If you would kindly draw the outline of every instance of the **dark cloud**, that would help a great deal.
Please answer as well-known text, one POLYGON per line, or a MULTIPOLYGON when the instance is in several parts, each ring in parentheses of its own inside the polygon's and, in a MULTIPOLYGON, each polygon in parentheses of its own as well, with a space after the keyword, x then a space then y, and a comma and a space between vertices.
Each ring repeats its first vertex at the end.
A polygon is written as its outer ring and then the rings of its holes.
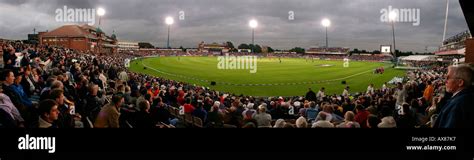
MULTIPOLYGON (((172 46, 196 47, 200 41, 215 42, 232 41, 236 45, 250 42, 251 32, 248 26, 248 20, 255 17, 259 22, 259 26, 256 30, 256 43, 272 46, 273 48, 286 49, 297 46, 308 48, 312 46, 324 45, 324 29, 319 22, 324 18, 331 19, 332 24, 329 30, 329 46, 336 46, 356 48, 371 50, 376 49, 382 44, 391 44, 391 26, 380 21, 380 10, 389 6, 396 8, 419 8, 421 13, 421 22, 419 26, 414 26, 410 23, 399 23, 395 24, 397 44, 398 49, 423 52, 427 46, 431 51, 441 43, 445 12, 445 1, 421 0, 297 0, 166 0, 83 0, 0 0, 0 37, 16 39, 22 39, 35 28, 39 30, 50 30, 63 24, 54 21, 55 10, 66 5, 71 8, 90 8, 105 7, 107 14, 103 17, 102 26, 105 31, 111 33, 114 29, 121 40, 132 41, 148 41, 160 47, 165 47, 167 28, 163 21, 166 16, 174 16, 176 22, 171 29, 172 46), (291 21, 287 19, 289 11, 294 11, 295 19, 291 21), (178 20, 180 10, 185 12, 185 20, 178 20)), ((468 29, 465 20, 457 0, 451 0, 447 37, 468 29)))

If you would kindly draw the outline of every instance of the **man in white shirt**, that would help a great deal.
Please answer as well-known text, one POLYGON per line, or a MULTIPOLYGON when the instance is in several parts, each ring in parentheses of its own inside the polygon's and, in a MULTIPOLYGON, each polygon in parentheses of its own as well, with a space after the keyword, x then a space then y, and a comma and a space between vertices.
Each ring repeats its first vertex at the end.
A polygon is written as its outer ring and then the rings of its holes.
POLYGON ((349 96, 349 86, 346 86, 346 87, 343 92, 342 95, 343 97, 348 98, 349 96))
POLYGON ((387 82, 385 82, 382 86, 382 92, 386 93, 384 92, 386 92, 388 88, 387 87, 387 82))
POLYGON ((374 84, 370 84, 367 88, 367 92, 365 93, 372 95, 375 93, 374 90, 374 84))
POLYGON ((325 96, 325 89, 323 86, 318 92, 316 96, 319 101, 322 101, 325 96))

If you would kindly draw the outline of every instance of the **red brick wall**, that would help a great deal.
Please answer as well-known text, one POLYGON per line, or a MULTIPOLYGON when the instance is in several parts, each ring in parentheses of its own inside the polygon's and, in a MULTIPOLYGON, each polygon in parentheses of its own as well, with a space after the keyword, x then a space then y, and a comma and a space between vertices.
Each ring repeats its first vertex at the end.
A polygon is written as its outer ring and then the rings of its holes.
POLYGON ((472 38, 465 40, 466 47, 465 56, 465 63, 474 63, 474 39, 472 38))
MULTIPOLYGON (((40 40, 40 44, 44 44, 46 43, 52 45, 59 45, 68 48, 84 51, 86 51, 90 49, 90 47, 88 44, 88 40, 84 38, 80 38, 83 39, 79 41, 74 39, 78 39, 76 38, 61 38, 63 39, 67 39, 64 41, 49 41, 49 39, 56 39, 54 38, 44 37, 46 38, 41 37, 40 40), (43 39, 45 39, 48 41, 44 42, 43 43, 43 39)), ((58 37, 57 40, 62 39, 58 37)))

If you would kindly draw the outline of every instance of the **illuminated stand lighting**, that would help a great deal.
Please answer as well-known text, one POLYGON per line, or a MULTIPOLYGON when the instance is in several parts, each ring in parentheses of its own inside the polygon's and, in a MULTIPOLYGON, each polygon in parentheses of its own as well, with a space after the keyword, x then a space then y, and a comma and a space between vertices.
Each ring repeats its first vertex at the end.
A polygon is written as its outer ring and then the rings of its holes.
POLYGON ((104 8, 99 7, 97 10, 97 15, 99 16, 99 20, 98 31, 100 31, 99 33, 98 40, 99 38, 98 43, 98 53, 100 54, 101 45, 100 44, 102 38, 101 34, 102 36, 102 30, 100 29, 101 25, 101 20, 102 16, 104 16, 106 12, 104 8))
POLYGON ((394 24, 397 17, 397 13, 393 11, 389 13, 389 19, 391 23, 392 27, 392 31, 393 43, 393 51, 392 53, 396 62, 396 66, 398 66, 398 62, 396 52, 396 48, 395 33, 394 24))
POLYGON ((253 45, 252 49, 252 53, 254 53, 254 47, 255 49, 254 40, 254 31, 257 26, 258 26, 258 22, 254 19, 253 19, 249 21, 249 25, 251 29, 252 27, 252 47, 253 45))
POLYGON ((168 26, 168 33, 167 44, 167 48, 170 48, 170 26, 174 23, 174 19, 171 17, 166 17, 165 22, 168 26))
POLYGON ((328 34, 327 30, 328 28, 331 24, 330 20, 328 19, 323 19, 321 23, 325 28, 326 34, 326 50, 328 47, 328 34))

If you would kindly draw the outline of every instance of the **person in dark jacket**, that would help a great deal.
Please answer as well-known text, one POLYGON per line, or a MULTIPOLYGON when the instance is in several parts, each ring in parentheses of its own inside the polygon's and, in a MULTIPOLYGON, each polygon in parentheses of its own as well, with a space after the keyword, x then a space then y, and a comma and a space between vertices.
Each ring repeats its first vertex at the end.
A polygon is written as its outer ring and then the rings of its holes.
POLYGON ((170 124, 171 113, 168 111, 166 107, 172 107, 170 106, 166 106, 166 104, 162 102, 162 98, 160 97, 159 96, 156 100, 156 106, 152 107, 150 110, 151 115, 153 119, 153 122, 157 124, 158 123, 162 122, 166 124, 170 124))
POLYGON ((457 66, 450 66, 448 69, 448 73, 446 79, 446 91, 453 94, 451 98, 447 100, 446 104, 442 108, 440 113, 434 124, 433 128, 473 128, 474 122, 474 107, 471 105, 474 104, 474 95, 472 85, 473 72, 471 68, 467 65, 459 65, 457 66))
POLYGON ((398 128, 414 128, 416 124, 416 119, 414 115, 416 115, 410 109, 410 105, 406 103, 404 103, 400 112, 399 114, 398 112, 396 119, 396 123, 398 128))
POLYGON ((15 78, 14 75, 13 71, 8 69, 5 69, 0 77, 3 82, 2 85, 3 93, 8 96, 13 104, 20 112, 22 116, 26 116, 24 115, 27 114, 28 108, 22 103, 20 95, 16 92, 14 90, 12 86, 14 83, 15 78))
POLYGON ((136 117, 135 128, 152 128, 156 127, 156 124, 153 122, 152 117, 149 111, 150 107, 150 103, 147 101, 140 101, 138 106, 140 110, 140 111, 137 112, 136 117))
POLYGON ((317 98, 316 100, 316 95, 312 90, 310 87, 309 90, 306 94, 305 99, 309 101, 315 101, 316 103, 317 98))

